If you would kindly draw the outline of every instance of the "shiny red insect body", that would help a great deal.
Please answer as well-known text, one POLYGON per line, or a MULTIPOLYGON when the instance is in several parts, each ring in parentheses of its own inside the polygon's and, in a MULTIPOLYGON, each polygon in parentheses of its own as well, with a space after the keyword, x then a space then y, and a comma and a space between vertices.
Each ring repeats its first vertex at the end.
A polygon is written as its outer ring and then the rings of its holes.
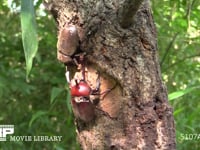
POLYGON ((82 80, 78 83, 75 84, 77 85, 72 86, 71 89, 71 96, 79 96, 77 97, 82 96, 85 97, 83 96, 87 97, 91 94, 91 90, 92 91, 90 87, 86 82, 87 81, 82 80))
POLYGON ((100 77, 98 76, 97 80, 97 84, 95 89, 92 89, 89 85, 85 79, 85 67, 83 57, 83 55, 80 55, 78 62, 77 60, 78 65, 81 65, 82 79, 79 81, 75 79, 75 85, 72 85, 69 78, 69 72, 66 72, 66 78, 70 85, 71 101, 72 107, 75 117, 85 122, 88 122, 95 118, 95 107, 91 99, 91 95, 101 95, 99 94, 100 82, 100 77))
POLYGON ((72 96, 71 102, 74 114, 76 117, 84 121, 84 122, 88 122, 92 120, 94 118, 95 114, 94 110, 95 108, 93 104, 90 99, 90 95, 94 95, 98 90, 92 90, 91 88, 85 80, 82 80, 78 83, 76 80, 76 85, 70 87, 71 96, 72 96))

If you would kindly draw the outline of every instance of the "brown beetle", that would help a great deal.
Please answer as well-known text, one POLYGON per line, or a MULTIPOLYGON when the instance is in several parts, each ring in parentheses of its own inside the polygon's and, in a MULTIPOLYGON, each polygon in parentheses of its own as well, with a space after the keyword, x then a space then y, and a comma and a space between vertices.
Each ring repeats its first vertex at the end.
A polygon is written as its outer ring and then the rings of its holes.
POLYGON ((59 32, 57 44, 57 56, 58 60, 66 64, 67 63, 72 61, 72 59, 71 57, 77 52, 79 44, 79 38, 77 29, 75 25, 73 25, 65 24, 64 26, 59 32))

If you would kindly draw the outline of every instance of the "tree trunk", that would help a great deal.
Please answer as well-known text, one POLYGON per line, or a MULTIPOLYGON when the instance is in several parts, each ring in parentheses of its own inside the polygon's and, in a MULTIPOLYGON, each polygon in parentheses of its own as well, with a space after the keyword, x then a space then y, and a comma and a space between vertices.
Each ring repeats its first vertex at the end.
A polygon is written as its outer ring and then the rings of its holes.
MULTIPOLYGON (((144 149, 142 150, 167 149, 171 150, 175 149, 175 130, 172 109, 169 105, 167 97, 167 91, 161 80, 161 76, 157 51, 157 38, 156 31, 151 12, 149 0, 140 1, 134 0, 92 0, 88 1, 84 0, 50 0, 44 3, 51 12, 57 21, 59 32, 61 32, 66 24, 75 25, 80 39, 79 44, 79 49, 87 54, 85 59, 87 71, 86 81, 94 88, 97 76, 96 71, 100 72, 100 88, 101 92, 111 88, 110 92, 100 96, 100 100, 95 109, 95 118, 89 122, 83 122, 77 119, 77 134, 78 140, 83 150, 121 150, 144 149)), ((73 78, 79 78, 80 71, 76 70, 73 78)), ((64 62, 58 50, 58 59, 64 62)), ((73 69, 75 65, 68 65, 68 69, 73 69)), ((62 40, 59 36, 57 40, 62 40)))

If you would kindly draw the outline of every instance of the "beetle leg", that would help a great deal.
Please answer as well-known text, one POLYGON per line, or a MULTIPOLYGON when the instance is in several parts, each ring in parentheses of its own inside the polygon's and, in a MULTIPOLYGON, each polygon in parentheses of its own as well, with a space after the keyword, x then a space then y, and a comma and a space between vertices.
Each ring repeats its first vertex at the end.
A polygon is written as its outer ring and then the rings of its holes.
POLYGON ((85 53, 81 53, 83 54, 78 54, 74 56, 73 60, 76 65, 79 71, 80 70, 81 70, 82 76, 82 80, 86 81, 85 80, 85 64, 84 59, 85 53))
POLYGON ((107 112, 96 106, 95 109, 96 109, 101 112, 104 114, 102 115, 104 115, 111 119, 116 119, 114 117, 110 116, 111 115, 107 112))
POLYGON ((79 62, 78 64, 77 58, 73 58, 73 60, 76 66, 77 65, 79 68, 79 62))
POLYGON ((100 74, 98 71, 98 76, 96 82, 96 87, 93 91, 92 89, 91 95, 103 95, 103 96, 102 100, 104 98, 106 94, 107 94, 114 89, 117 85, 117 83, 111 88, 107 89, 104 91, 100 93, 100 74))
POLYGON ((82 54, 79 56, 79 60, 81 65, 82 76, 82 80, 86 81, 85 80, 85 71, 86 73, 85 68, 84 55, 86 54, 82 54))
POLYGON ((102 95, 103 95, 102 98, 103 100, 105 96, 114 89, 116 88, 117 84, 117 82, 113 87, 106 90, 99 94, 102 95))
POLYGON ((98 76, 96 80, 96 88, 92 90, 92 91, 91 95, 101 95, 99 94, 100 88, 100 73, 98 72, 97 71, 98 75, 98 76))

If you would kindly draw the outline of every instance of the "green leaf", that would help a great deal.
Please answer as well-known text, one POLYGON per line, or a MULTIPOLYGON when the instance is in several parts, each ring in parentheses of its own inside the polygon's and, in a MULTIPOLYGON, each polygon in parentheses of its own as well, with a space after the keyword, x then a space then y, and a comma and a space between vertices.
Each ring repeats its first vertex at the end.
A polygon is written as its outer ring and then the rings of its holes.
POLYGON ((50 102, 52 104, 58 95, 62 92, 63 92, 63 89, 55 87, 53 87, 51 91, 51 95, 50 102))
POLYGON ((181 108, 180 108, 174 111, 173 115, 175 116, 182 112, 185 108, 183 107, 181 108))
POLYGON ((200 86, 195 86, 197 87, 186 88, 188 89, 178 91, 171 93, 168 95, 169 101, 171 101, 184 95, 198 88, 200 88, 200 86))
POLYGON ((29 123, 29 127, 31 127, 33 122, 40 117, 49 113, 46 111, 39 111, 34 114, 33 115, 29 123))
POLYGON ((27 78, 30 72, 32 67, 33 59, 35 56, 37 52, 38 46, 37 32, 36 27, 35 15, 34 11, 33 0, 21 0, 21 21, 22 37, 22 41, 25 55, 26 65, 26 74, 27 78))

